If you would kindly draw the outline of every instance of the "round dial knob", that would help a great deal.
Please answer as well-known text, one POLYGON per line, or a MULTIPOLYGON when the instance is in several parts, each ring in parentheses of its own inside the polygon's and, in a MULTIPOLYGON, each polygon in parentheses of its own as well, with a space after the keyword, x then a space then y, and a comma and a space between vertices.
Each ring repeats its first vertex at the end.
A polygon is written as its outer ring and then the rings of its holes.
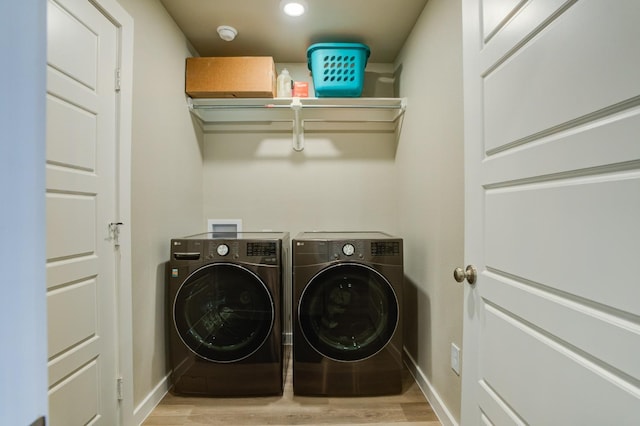
POLYGON ((217 251, 218 255, 222 256, 226 256, 227 255, 229 251, 229 247, 225 244, 221 244, 217 247, 217 251))
POLYGON ((353 255, 355 251, 355 247, 352 244, 348 243, 343 246, 342 250, 345 255, 349 256, 353 255))

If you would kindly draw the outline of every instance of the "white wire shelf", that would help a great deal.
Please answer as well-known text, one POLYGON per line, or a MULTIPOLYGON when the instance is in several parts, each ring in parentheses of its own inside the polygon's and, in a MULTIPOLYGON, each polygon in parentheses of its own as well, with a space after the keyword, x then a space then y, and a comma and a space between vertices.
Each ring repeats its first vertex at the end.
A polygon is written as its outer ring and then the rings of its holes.
POLYGON ((236 98, 232 99, 220 98, 188 99, 189 110, 200 120, 204 132, 253 131, 293 131, 293 148, 298 151, 304 150, 304 132, 342 132, 346 131, 367 132, 385 132, 394 133, 399 130, 406 107, 406 98, 236 98))

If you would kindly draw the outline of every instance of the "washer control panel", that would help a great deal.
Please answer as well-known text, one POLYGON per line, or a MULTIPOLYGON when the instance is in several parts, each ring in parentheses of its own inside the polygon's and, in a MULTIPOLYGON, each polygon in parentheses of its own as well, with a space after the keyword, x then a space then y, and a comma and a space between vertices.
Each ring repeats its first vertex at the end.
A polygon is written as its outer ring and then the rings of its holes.
POLYGON ((281 240, 265 239, 198 239, 184 238, 171 240, 171 257, 173 261, 198 262, 210 262, 221 261, 225 262, 236 261, 242 261, 257 264, 278 265, 281 260, 281 256, 282 244, 281 240))
POLYGON ((354 245, 350 243, 345 243, 342 248, 342 252, 347 256, 351 256, 355 253, 355 249, 354 245))

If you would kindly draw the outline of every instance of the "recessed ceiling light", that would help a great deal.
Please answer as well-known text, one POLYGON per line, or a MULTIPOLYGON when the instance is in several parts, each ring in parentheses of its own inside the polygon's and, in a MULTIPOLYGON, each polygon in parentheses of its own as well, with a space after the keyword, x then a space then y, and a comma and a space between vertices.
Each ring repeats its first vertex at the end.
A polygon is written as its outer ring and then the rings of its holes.
POLYGON ((296 17, 296 16, 300 16, 305 13, 306 9, 307 9, 307 5, 306 1, 302 0, 281 0, 281 7, 285 14, 296 17))

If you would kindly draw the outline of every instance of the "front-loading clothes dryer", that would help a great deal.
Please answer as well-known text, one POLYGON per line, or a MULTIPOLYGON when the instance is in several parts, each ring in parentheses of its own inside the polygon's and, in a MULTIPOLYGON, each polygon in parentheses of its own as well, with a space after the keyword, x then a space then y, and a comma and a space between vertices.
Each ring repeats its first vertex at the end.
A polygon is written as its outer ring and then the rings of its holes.
POLYGON ((403 364, 402 359, 403 342, 402 333, 403 244, 402 239, 380 232, 306 232, 297 235, 292 241, 293 296, 293 388, 296 395, 350 396, 394 394, 402 391, 403 364))
POLYGON ((283 286, 289 276, 285 267, 286 252, 290 243, 288 233, 209 233, 171 240, 171 258, 169 262, 169 332, 170 360, 172 369, 173 393, 181 395, 223 396, 280 395, 283 391, 285 368, 282 334, 282 306, 283 286))

